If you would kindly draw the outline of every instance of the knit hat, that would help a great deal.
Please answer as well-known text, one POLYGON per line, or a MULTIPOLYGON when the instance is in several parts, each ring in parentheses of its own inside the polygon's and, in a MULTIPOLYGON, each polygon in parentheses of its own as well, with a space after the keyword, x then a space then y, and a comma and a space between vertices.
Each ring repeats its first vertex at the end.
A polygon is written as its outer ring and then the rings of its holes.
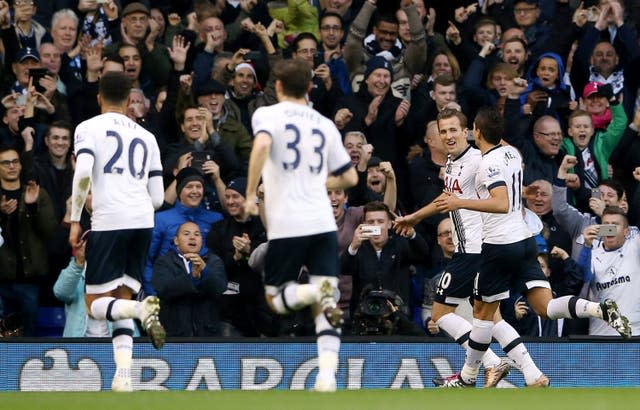
POLYGON ((393 68, 391 64, 384 57, 378 56, 374 56, 368 60, 364 74, 365 81, 368 77, 374 70, 382 68, 388 70, 391 76, 393 82, 393 68))
POLYGON ((236 72, 243 68, 247 68, 251 71, 253 75, 257 82, 257 77, 255 69, 251 64, 247 62, 244 62, 239 64, 235 66, 235 72, 236 72))
POLYGON ((244 177, 239 177, 230 181, 228 185, 227 184, 227 189, 229 189, 233 190, 237 192, 242 196, 245 197, 246 195, 247 183, 247 179, 244 177))
POLYGON ((176 176, 176 192, 178 197, 179 197, 182 189, 190 182, 195 181, 199 181, 204 187, 204 175, 198 170, 192 167, 186 167, 181 169, 176 176))

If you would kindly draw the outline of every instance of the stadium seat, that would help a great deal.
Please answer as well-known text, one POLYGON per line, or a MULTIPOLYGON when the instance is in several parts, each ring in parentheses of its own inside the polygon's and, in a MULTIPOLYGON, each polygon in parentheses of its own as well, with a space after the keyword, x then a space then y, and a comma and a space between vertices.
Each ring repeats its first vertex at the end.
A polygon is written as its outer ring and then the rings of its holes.
POLYGON ((36 335, 39 337, 62 337, 65 323, 65 312, 63 307, 40 307, 38 310, 38 315, 36 331, 36 335))

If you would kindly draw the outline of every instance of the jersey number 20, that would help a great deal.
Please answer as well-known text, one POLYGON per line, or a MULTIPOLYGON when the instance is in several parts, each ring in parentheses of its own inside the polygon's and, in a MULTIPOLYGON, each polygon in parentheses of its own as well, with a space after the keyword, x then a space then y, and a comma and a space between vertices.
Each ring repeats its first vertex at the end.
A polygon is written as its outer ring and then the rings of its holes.
MULTIPOLYGON (((130 174, 135 178, 142 179, 145 174, 145 170, 148 154, 148 150, 145 142, 139 138, 134 138, 127 148, 128 154, 128 166, 130 174), (136 170, 136 166, 134 163, 135 150, 139 145, 142 149, 143 157, 141 166, 139 170, 136 170)), ((122 174, 124 170, 122 167, 116 167, 115 164, 119 160, 123 153, 123 141, 121 136, 115 131, 109 129, 106 133, 107 137, 115 138, 117 143, 116 150, 104 167, 104 173, 111 173, 122 174)))
MULTIPOLYGON (((294 134, 294 140, 288 143, 287 144, 287 149, 294 151, 294 160, 290 162, 284 162, 282 163, 285 170, 296 170, 300 164, 301 157, 301 153, 298 147, 301 137, 300 130, 293 124, 286 124, 285 130, 290 131, 294 134)), ((309 171, 313 173, 318 174, 322 170, 324 158, 322 153, 325 143, 325 135, 319 130, 315 128, 311 130, 311 135, 319 137, 319 144, 314 146, 314 152, 317 157, 317 166, 309 164, 309 171)))

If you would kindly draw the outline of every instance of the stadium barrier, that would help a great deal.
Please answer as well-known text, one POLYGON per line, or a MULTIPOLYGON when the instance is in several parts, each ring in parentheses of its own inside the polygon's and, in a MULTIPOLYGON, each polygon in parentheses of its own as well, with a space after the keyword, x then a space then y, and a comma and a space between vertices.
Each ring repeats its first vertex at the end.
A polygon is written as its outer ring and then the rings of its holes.
MULTIPOLYGON (((186 340, 172 339, 160 350, 155 350, 145 339, 135 340, 132 371, 134 390, 153 390, 241 389, 250 390, 284 389, 299 390, 312 388, 317 371, 316 346, 312 338, 296 339, 243 339, 231 342, 227 339, 186 340)), ((112 357, 112 346, 109 339, 4 339, 0 343, 0 391, 90 391, 109 390, 115 368, 112 357)), ((339 389, 400 388, 420 389, 432 386, 431 379, 437 376, 447 376, 460 369, 464 360, 464 352, 456 343, 433 339, 411 338, 348 338, 342 344, 337 380, 339 389)), ((526 344, 538 367, 549 376, 554 387, 640 387, 640 340, 624 341, 614 338, 572 340, 530 339, 526 344)), ((525 383, 520 371, 514 370, 499 387, 521 387, 525 383)), ((497 354, 504 355, 495 343, 491 346, 497 354)), ((479 387, 484 382, 480 371, 479 387)))

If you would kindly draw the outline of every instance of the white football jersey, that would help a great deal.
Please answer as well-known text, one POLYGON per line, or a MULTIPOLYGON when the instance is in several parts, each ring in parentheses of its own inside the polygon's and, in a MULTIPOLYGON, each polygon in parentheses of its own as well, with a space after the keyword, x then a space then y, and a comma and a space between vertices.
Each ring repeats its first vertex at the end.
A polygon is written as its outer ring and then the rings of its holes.
POLYGON ((476 178, 476 188, 479 199, 490 199, 490 190, 499 186, 505 186, 508 192, 509 204, 509 213, 482 213, 483 225, 483 241, 490 244, 506 244, 518 242, 532 236, 524 220, 522 212, 522 178, 523 174, 522 159, 518 150, 510 146, 497 146, 483 154, 476 178))
POLYGON ((76 156, 89 154, 95 158, 91 178, 92 206, 92 231, 108 231, 124 229, 150 228, 154 227, 154 210, 147 185, 150 176, 162 176, 162 169, 159 149, 154 135, 124 115, 110 112, 92 118, 79 124, 75 131, 74 145, 76 156))
MULTIPOLYGON (((478 168, 482 156, 479 150, 470 146, 455 158, 448 157, 445 169, 444 190, 460 198, 467 199, 477 199, 475 181, 478 168)), ((460 209, 450 213, 453 227, 453 239, 455 246, 455 252, 462 253, 472 253, 479 254, 481 250, 482 238, 482 217, 479 212, 465 209, 460 209)))
MULTIPOLYGON (((636 237, 632 239, 627 239, 622 247, 613 251, 606 251, 601 244, 593 248, 591 262, 591 270, 594 275, 590 284, 590 299, 599 302, 612 298, 617 304, 622 314, 628 318, 634 336, 640 335, 640 284, 640 273, 637 268, 640 264, 640 238, 636 237)), ((590 319, 589 335, 617 335, 619 334, 604 321, 599 319, 590 319)))
POLYGON ((329 174, 341 174, 351 167, 350 158, 342 144, 341 136, 333 122, 309 107, 291 102, 282 102, 275 105, 262 107, 255 111, 252 118, 252 126, 255 134, 266 132, 271 136, 272 142, 270 154, 263 168, 262 175, 265 191, 265 206, 268 238, 273 239, 306 236, 338 230, 327 193, 326 180, 329 174))

